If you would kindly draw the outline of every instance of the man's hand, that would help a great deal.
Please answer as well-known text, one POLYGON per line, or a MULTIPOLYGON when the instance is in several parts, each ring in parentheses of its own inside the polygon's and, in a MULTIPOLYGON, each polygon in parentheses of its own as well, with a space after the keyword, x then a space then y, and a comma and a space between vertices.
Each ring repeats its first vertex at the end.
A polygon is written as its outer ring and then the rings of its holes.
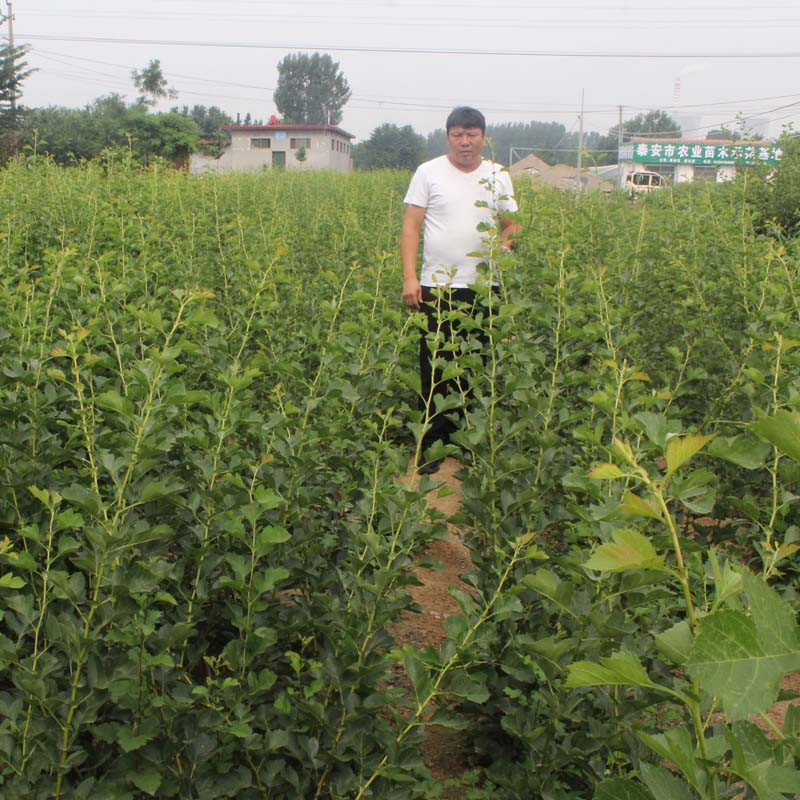
POLYGON ((422 290, 417 274, 417 255, 421 228, 425 219, 426 209, 409 204, 406 209, 400 241, 401 257, 403 269, 403 300, 409 308, 418 309, 422 302, 422 290))
POLYGON ((422 302, 422 290, 421 285, 418 279, 415 277, 404 280, 403 289, 403 300, 407 306, 413 309, 419 309, 422 302))

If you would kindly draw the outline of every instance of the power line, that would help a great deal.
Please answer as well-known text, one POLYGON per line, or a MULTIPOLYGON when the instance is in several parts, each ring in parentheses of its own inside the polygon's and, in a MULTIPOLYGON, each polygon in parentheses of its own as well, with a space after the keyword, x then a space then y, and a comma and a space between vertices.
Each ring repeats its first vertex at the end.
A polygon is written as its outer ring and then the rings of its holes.
POLYGON ((19 39, 38 41, 53 41, 160 46, 204 47, 241 49, 308 50, 338 52, 396 54, 414 54, 546 58, 560 57, 569 58, 677 59, 783 59, 800 57, 800 51, 770 52, 730 52, 710 53, 694 52, 672 53, 616 53, 597 51, 519 51, 383 47, 279 44, 156 39, 74 36, 58 36, 17 33, 19 39))

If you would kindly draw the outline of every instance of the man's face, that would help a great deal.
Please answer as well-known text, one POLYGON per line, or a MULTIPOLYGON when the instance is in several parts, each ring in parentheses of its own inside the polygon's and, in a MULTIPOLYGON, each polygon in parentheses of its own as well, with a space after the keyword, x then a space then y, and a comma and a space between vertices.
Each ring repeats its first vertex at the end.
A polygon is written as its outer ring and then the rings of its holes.
POLYGON ((480 128, 466 128, 459 126, 452 126, 448 133, 448 158, 458 167, 465 169, 473 169, 481 163, 481 155, 485 141, 485 136, 480 128))

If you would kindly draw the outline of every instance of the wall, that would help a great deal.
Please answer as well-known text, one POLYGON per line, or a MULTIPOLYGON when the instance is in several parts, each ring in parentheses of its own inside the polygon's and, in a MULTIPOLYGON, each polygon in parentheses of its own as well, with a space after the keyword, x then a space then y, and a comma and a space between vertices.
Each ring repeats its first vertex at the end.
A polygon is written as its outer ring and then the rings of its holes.
POLYGON ((259 171, 272 168, 272 152, 286 152, 286 168, 294 170, 323 169, 331 169, 343 172, 352 172, 352 162, 349 142, 342 137, 333 135, 328 132, 308 131, 286 131, 287 137, 278 139, 275 135, 281 131, 232 131, 230 145, 217 160, 200 154, 192 154, 189 167, 190 173, 242 171, 259 171), (296 159, 297 150, 290 147, 292 138, 311 138, 311 146, 306 148, 306 159, 302 163, 296 159), (271 139, 269 148, 252 148, 250 142, 251 138, 267 138, 271 139), (332 148, 331 141, 339 143, 341 150, 332 148))

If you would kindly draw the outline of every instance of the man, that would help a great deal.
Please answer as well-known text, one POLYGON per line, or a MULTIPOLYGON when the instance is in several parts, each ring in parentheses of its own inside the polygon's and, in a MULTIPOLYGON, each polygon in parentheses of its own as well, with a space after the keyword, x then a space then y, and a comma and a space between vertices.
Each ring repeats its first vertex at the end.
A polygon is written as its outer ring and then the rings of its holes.
MULTIPOLYGON (((514 242, 512 235, 521 229, 506 214, 517 210, 510 178, 501 166, 481 157, 485 142, 485 120, 483 114, 474 108, 464 106, 453 109, 446 121, 448 154, 424 163, 415 172, 404 201, 407 205, 401 237, 401 254, 403 269, 403 301, 412 309, 422 309, 428 317, 428 331, 447 341, 453 334, 447 312, 456 305, 465 306, 473 313, 477 310, 478 293, 473 288, 479 281, 478 265, 486 260, 487 249, 485 223, 493 224, 499 214, 503 250, 510 250, 514 242), (421 276, 417 277, 417 255, 421 231, 423 235, 423 258, 421 276)), ((438 467, 442 459, 424 460, 424 451, 437 441, 447 444, 457 425, 443 413, 435 414, 435 395, 445 396, 457 386, 443 381, 440 370, 434 370, 427 336, 423 334, 420 343, 421 403, 430 424, 423 438, 419 472, 432 474, 438 467)), ((454 352, 438 346, 436 357, 453 358, 454 352)))

